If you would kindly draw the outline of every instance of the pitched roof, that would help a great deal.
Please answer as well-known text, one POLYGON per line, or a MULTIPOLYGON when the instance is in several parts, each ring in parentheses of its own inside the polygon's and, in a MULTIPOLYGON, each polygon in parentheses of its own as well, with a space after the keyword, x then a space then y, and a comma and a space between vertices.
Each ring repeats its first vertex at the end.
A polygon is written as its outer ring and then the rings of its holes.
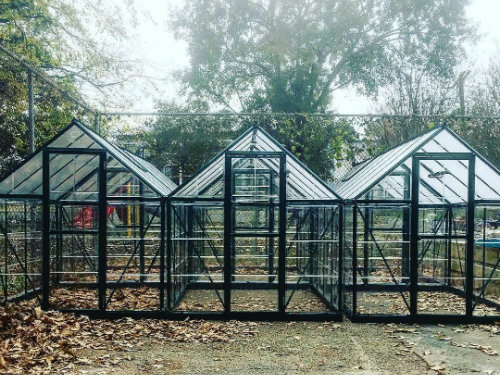
MULTIPOLYGON (((419 136, 397 146, 361 164, 353 171, 348 172, 338 183, 334 184, 335 191, 344 199, 359 199, 372 189, 378 185, 384 189, 396 199, 402 199, 402 186, 395 176, 390 175, 402 167, 411 172, 411 156, 418 152, 435 153, 473 153, 477 156, 475 168, 476 177, 475 182, 476 199, 500 199, 500 172, 483 157, 469 146, 465 141, 447 127, 436 127, 419 136)), ((460 160, 429 160, 422 164, 423 171, 420 175, 421 185, 420 194, 426 200, 432 202, 436 201, 463 202, 467 201, 467 162, 460 160)))
MULTIPOLYGON (((71 123, 10 173, 0 180, 0 194, 17 194, 38 195, 42 194, 43 167, 42 162, 42 149, 47 147, 54 148, 75 148, 104 149, 107 153, 107 166, 110 170, 120 168, 121 172, 108 172, 108 186, 114 182, 123 186, 124 170, 130 172, 129 176, 134 175, 150 189, 152 195, 166 196, 177 186, 173 182, 150 163, 116 146, 88 128, 74 118, 71 123)), ((96 170, 96 156, 86 155, 52 154, 51 159, 51 166, 57 166, 57 168, 51 168, 51 185, 57 186, 57 191, 61 197, 77 185, 91 189, 97 182, 84 180, 96 170), (69 174, 73 178, 68 178, 69 174)))
MULTIPOLYGON (((287 193, 287 199, 339 199, 338 195, 324 182, 297 159, 264 130, 258 127, 254 127, 249 129, 207 164, 188 181, 171 194, 172 197, 223 197, 224 158, 227 151, 261 151, 282 152, 286 153, 287 193)), ((260 158, 252 162, 252 168, 262 169, 267 168, 279 173, 279 163, 276 159, 268 158, 260 158)), ((250 165, 248 160, 244 160, 239 167, 250 165)))

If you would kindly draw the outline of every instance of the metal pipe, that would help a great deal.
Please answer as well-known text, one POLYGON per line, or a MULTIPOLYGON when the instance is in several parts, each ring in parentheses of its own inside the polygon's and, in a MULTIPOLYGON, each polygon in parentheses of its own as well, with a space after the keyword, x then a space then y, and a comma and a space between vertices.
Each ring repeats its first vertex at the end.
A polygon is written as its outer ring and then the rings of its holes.
POLYGON ((29 150, 30 154, 33 154, 35 150, 34 141, 35 136, 34 129, 34 104, 33 81, 33 76, 32 71, 28 68, 28 130, 29 146, 29 150))

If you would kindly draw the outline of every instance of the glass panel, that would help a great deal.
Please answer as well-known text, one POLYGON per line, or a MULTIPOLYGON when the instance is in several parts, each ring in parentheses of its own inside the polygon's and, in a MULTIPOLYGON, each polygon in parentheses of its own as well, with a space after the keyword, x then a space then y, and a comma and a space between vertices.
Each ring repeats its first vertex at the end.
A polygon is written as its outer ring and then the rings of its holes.
POLYGON ((220 181, 224 173, 224 156, 222 155, 210 164, 211 165, 206 166, 183 187, 175 194, 175 197, 194 197, 198 196, 217 197, 221 197, 222 199, 224 193, 222 184, 222 190, 218 189, 214 192, 210 190, 210 186, 217 181, 220 181))
POLYGON ((98 206, 90 203, 87 205, 50 205, 50 216, 51 220, 50 227, 51 230, 67 231, 69 230, 86 231, 97 231, 99 226, 98 206))
POLYGON ((64 148, 68 147, 73 148, 86 148, 90 147, 97 148, 101 148, 76 125, 73 125, 52 142, 49 145, 49 147, 60 148, 64 148))
POLYGON ((378 156, 366 163, 355 173, 347 180, 343 181, 335 186, 337 193, 344 198, 355 198, 371 185, 388 173, 394 167, 403 162, 402 158, 418 148, 422 144, 435 135, 440 129, 436 128, 423 135, 390 150, 378 156))
POLYGON ((449 207, 440 209, 420 209, 419 222, 419 235, 428 237, 419 241, 418 280, 417 309, 418 313, 437 314, 465 314, 465 307, 466 249, 467 243, 465 238, 466 232, 465 220, 466 208, 453 208, 449 207))
POLYGON ((280 169, 271 163, 278 161, 278 159, 234 158, 232 162, 232 169, 233 175, 232 179, 233 189, 233 196, 236 202, 273 202, 277 203, 279 188, 279 179, 276 171, 280 169))
POLYGON ((108 237, 107 254, 108 310, 158 310, 160 305, 159 289, 155 284, 160 281, 159 256, 161 237, 160 207, 159 202, 147 202, 128 201, 124 202, 114 202, 108 206, 108 237))
POLYGON ((481 199, 500 199, 500 175, 497 171, 492 168, 479 158, 477 156, 475 165, 476 171, 476 197, 481 197, 481 199))
POLYGON ((235 230, 242 232, 251 232, 276 233, 277 231, 279 214, 277 206, 272 208, 265 206, 247 206, 249 205, 241 206, 236 205, 235 210, 235 230))
POLYGON ((473 314, 479 316, 500 316, 500 233, 498 229, 500 228, 500 206, 485 206, 483 207, 477 207, 475 213, 475 236, 474 259, 474 307, 473 314))
MULTIPOLYGON (((288 154, 286 157, 286 168, 288 176, 287 181, 287 194, 288 198, 302 199, 325 198, 336 199, 335 194, 327 187, 322 182, 288 154)), ((225 156, 221 155, 209 165, 204 167, 204 169, 174 195, 177 197, 194 197, 198 196, 223 197, 223 188, 224 160, 225 156)), ((276 152, 283 151, 273 140, 259 130, 253 132, 249 132, 246 136, 229 146, 228 150, 235 151, 267 151, 276 152)), ((279 159, 275 158, 257 159, 250 158, 246 159, 233 159, 233 169, 238 168, 251 168, 257 173, 271 171, 276 174, 279 170, 279 159)), ((255 186, 259 186, 256 182, 255 186)))
POLYGON ((42 190, 41 186, 42 178, 42 154, 38 153, 32 158, 30 160, 23 164, 14 172, 5 179, 0 182, 0 193, 27 194, 41 194, 42 190))
POLYGON ((354 272, 356 272, 356 290, 357 314, 409 314, 409 268, 410 264, 409 239, 409 217, 410 209, 409 205, 385 206, 373 204, 360 206, 356 213, 357 219, 356 234, 356 264, 354 272))
POLYGON ((219 205, 187 204, 173 203, 172 208, 172 267, 171 271, 173 284, 172 289, 172 304, 175 309, 183 311, 223 311, 224 249, 223 207, 219 205))
POLYGON ((407 177, 403 171, 403 173, 394 175, 390 175, 386 177, 380 182, 371 189, 364 195, 364 199, 385 200, 398 200, 409 199, 410 193, 410 181, 409 176, 410 172, 407 172, 407 177))
POLYGON ((82 191, 82 180, 89 178, 97 179, 95 171, 99 168, 99 156, 86 154, 55 154, 50 161, 50 195, 51 199, 65 199, 69 195, 76 200, 87 200, 90 194, 95 200, 97 196, 95 191, 82 191))
MULTIPOLYGON (((462 166, 462 161, 452 160, 447 160, 443 161, 437 160, 423 160, 420 164, 420 177, 424 185, 443 203, 464 203, 467 199, 467 190, 468 176, 467 169, 462 166)), ((464 161, 463 163, 468 163, 464 161)))
POLYGON ((19 201, 13 200, 0 200, 0 302, 5 302, 12 297, 18 297, 37 289, 41 287, 41 267, 42 263, 41 252, 41 202, 34 200, 19 201))
POLYGON ((51 308, 60 309, 70 308, 73 309, 98 309, 98 292, 95 286, 97 283, 97 274, 98 268, 97 264, 98 254, 98 235, 86 234, 63 234, 59 233, 50 236, 50 244, 51 260, 50 264, 51 280, 52 285, 50 290, 49 301, 51 308), (76 283, 81 285, 71 285, 71 283, 76 283), (88 287, 81 284, 89 284, 88 287))
POLYGON ((354 275, 353 263, 353 210, 351 206, 344 206, 344 221, 343 232, 344 238, 343 261, 343 275, 344 289, 343 293, 344 299, 343 303, 345 308, 347 308, 346 313, 351 314, 353 310, 353 273, 354 275))
POLYGON ((338 259, 339 254, 338 207, 334 206, 294 206, 288 208, 288 221, 286 255, 286 279, 287 287, 285 299, 287 311, 296 313, 305 312, 325 312, 337 310, 339 305, 338 294, 338 272, 339 268, 338 259))

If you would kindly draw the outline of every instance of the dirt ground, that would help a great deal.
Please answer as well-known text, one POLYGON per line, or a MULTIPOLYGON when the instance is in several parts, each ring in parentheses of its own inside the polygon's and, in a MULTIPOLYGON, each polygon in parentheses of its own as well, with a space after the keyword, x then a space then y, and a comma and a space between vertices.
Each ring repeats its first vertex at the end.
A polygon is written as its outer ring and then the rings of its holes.
MULTIPOLYGON (((347 320, 343 322, 271 322, 211 321, 194 320, 174 321, 149 319, 137 320, 126 318, 115 320, 102 320, 54 311, 42 311, 34 299, 0 307, 0 374, 205 374, 209 373, 236 374, 469 374, 500 375, 500 323, 488 325, 416 325, 351 323, 347 320)), ((243 295, 245 303, 250 303, 250 307, 270 305, 264 294, 260 297, 243 295)), ((87 295, 83 292, 82 297, 78 294, 63 294, 69 299, 81 299, 87 295)), ((303 299, 314 301, 302 292, 295 296, 299 302, 303 299)), ((194 299, 205 307, 214 300, 194 299)), ((316 301, 305 305, 312 310, 319 308, 316 301)), ((147 293, 147 289, 136 289, 134 293, 147 293)))
POLYGON ((203 374, 210 373, 233 374, 446 374, 500 374, 500 326, 422 326, 342 323, 276 322, 272 323, 250 323, 256 334, 251 337, 233 337, 227 342, 212 342, 208 343, 194 342, 161 342, 147 335, 131 338, 129 345, 112 350, 81 349, 76 353, 78 361, 67 364, 59 364, 53 368, 54 373, 79 374, 166 374, 203 374))

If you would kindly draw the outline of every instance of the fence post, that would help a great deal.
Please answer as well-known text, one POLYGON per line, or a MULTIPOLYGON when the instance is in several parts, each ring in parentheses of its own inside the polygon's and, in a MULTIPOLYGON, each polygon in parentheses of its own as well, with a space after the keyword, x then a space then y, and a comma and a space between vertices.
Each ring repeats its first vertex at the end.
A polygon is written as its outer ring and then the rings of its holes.
POLYGON ((32 71, 28 68, 28 130, 29 146, 30 154, 33 154, 35 150, 34 141, 35 134, 34 133, 34 105, 33 82, 33 75, 32 71))

